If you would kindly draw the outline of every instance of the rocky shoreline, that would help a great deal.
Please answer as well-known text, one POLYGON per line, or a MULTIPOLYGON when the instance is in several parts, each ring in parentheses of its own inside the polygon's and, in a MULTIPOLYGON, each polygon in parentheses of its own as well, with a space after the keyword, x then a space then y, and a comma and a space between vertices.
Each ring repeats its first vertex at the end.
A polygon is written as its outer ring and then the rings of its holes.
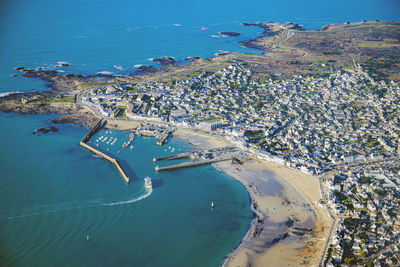
POLYGON ((54 92, 36 92, 32 93, 21 93, 11 94, 0 98, 0 111, 7 113, 14 112, 22 115, 27 114, 65 114, 53 120, 52 122, 58 124, 63 124, 70 123, 91 127, 97 122, 99 118, 91 112, 83 108, 79 108, 73 103, 58 103, 46 102, 47 99, 55 97, 57 94, 54 92))
POLYGON ((269 22, 267 23, 241 23, 241 25, 249 27, 251 26, 255 26, 260 28, 263 30, 260 34, 261 36, 251 40, 243 42, 243 45, 246 47, 255 49, 263 51, 265 51, 265 47, 261 45, 258 44, 261 39, 265 37, 269 37, 279 35, 282 31, 287 29, 304 31, 305 30, 301 25, 294 23, 279 23, 269 22))
POLYGON ((162 57, 160 58, 156 58, 150 59, 153 61, 158 63, 162 66, 164 67, 172 65, 176 65, 177 63, 174 57, 162 57))
POLYGON ((237 37, 241 35, 241 33, 235 32, 220 32, 220 34, 232 37, 237 37))

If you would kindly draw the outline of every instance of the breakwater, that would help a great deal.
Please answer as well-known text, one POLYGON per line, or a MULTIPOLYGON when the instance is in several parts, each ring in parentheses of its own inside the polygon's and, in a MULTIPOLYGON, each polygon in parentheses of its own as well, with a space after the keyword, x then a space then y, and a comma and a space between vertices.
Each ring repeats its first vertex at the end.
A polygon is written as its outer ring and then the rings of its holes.
POLYGON ((106 120, 102 119, 86 134, 86 136, 80 141, 80 145, 85 148, 104 158, 114 164, 122 176, 125 181, 125 182, 129 184, 130 180, 123 169, 122 168, 119 162, 114 158, 98 150, 87 144, 87 143, 94 134, 105 124, 106 120))
POLYGON ((178 159, 187 158, 191 156, 192 154, 192 152, 186 152, 182 153, 174 155, 163 157, 158 158, 154 158, 153 162, 158 161, 171 160, 178 159))
POLYGON ((223 161, 231 160, 234 158, 230 157, 226 157, 226 158, 213 159, 207 160, 202 160, 186 162, 168 166, 161 167, 157 166, 155 168, 156 171, 164 171, 182 168, 185 168, 197 166, 207 164, 223 161))

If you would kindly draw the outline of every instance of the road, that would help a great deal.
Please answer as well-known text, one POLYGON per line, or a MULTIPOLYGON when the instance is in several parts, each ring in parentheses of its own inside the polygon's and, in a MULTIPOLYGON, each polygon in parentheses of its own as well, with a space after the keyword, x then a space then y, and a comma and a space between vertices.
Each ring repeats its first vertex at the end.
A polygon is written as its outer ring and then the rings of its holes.
MULTIPOLYGON (((318 265, 322 267, 324 263, 325 258, 330 245, 333 233, 336 230, 338 219, 334 214, 332 214, 330 207, 326 204, 325 205, 327 206, 328 212, 330 216, 333 220, 333 222, 331 225, 328 237, 326 240, 322 254, 318 265)), ((328 203, 328 198, 324 189, 323 186, 322 182, 323 180, 329 173, 327 173, 322 176, 323 177, 319 177, 320 190, 324 201, 326 203, 328 203)))

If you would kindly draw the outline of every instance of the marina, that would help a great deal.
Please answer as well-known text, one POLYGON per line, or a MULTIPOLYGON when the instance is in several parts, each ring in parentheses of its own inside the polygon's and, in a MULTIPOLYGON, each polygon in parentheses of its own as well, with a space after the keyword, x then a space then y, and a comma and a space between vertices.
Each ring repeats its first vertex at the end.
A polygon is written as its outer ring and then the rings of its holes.
MULTIPOLYGON (((85 137, 81 140, 80 145, 85 148, 93 152, 98 155, 114 164, 117 169, 122 176, 126 183, 129 184, 130 180, 123 169, 122 168, 119 162, 114 158, 98 150, 87 144, 87 142, 89 142, 91 137, 99 130, 103 127, 107 120, 101 119, 88 133, 85 137)), ((107 136, 101 141, 103 142, 107 140, 107 136)), ((108 147, 107 150, 109 150, 108 147)))

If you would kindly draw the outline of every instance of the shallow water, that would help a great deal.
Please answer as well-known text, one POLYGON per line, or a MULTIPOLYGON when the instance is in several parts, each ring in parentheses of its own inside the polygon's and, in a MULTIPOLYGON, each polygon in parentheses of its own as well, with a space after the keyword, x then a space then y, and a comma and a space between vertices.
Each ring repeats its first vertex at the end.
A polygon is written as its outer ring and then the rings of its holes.
MULTIPOLYGON (((164 151, 165 147, 156 147, 154 138, 135 137, 134 149, 122 148, 122 143, 129 139, 128 132, 114 131, 107 135, 103 129, 91 139, 92 144, 101 134, 119 138, 113 146, 102 143, 99 148, 120 159, 129 176, 134 179, 127 185, 112 164, 79 146, 79 141, 88 130, 83 127, 68 125, 59 126, 59 132, 39 136, 31 134, 34 129, 51 124, 50 120, 56 116, 0 114, 1 119, 8 121, 7 131, 1 131, 0 144, 6 153, 1 154, 0 185, 0 233, 1 245, 0 265, 24 266, 29 265, 51 266, 58 265, 71 266, 83 264, 87 266, 110 265, 139 266, 186 266, 218 266, 223 259, 240 241, 247 231, 251 219, 248 194, 239 183, 209 166, 167 172, 155 173, 152 158, 170 153, 164 151), (152 192, 145 191, 143 178, 148 175, 152 177, 154 188, 152 192), (210 201, 216 202, 216 208, 211 210, 210 201), (91 240, 86 241, 87 234, 91 240)), ((168 145, 182 151, 190 150, 191 146, 180 140, 173 140, 168 145)))

